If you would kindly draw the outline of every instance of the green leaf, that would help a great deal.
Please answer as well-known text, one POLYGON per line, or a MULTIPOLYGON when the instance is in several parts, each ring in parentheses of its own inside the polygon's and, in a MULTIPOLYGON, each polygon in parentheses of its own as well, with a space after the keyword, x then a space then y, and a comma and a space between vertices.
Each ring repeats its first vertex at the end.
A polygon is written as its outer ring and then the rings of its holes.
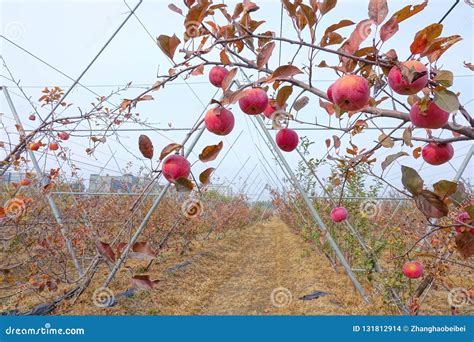
POLYGON ((453 74, 451 71, 445 70, 439 70, 438 72, 437 70, 436 76, 432 79, 436 82, 446 87, 450 87, 453 83, 453 74))
POLYGON ((468 213, 471 219, 474 219, 474 205, 470 205, 466 207, 465 206, 464 211, 468 213))
POLYGON ((452 181, 445 180, 441 180, 433 185, 434 190, 437 195, 441 198, 443 199, 457 192, 457 183, 452 181))
POLYGON ((194 189, 194 185, 192 182, 192 181, 185 177, 181 177, 177 179, 176 179, 174 183, 176 187, 176 191, 181 192, 188 192, 194 189))
POLYGON ((401 152, 387 156, 385 160, 384 160, 381 165, 383 171, 384 170, 397 159, 403 156, 408 156, 408 153, 404 152, 401 152))
POLYGON ((449 211, 447 206, 439 196, 433 192, 426 190, 422 190, 419 194, 415 196, 415 202, 418 209, 428 218, 441 218, 448 215, 449 211))
POLYGON ((435 91, 434 94, 434 101, 437 106, 446 111, 449 113, 456 112, 459 108, 459 102, 458 98, 455 93, 452 92, 446 89, 440 89, 442 90, 435 91))
POLYGON ((402 166, 401 168, 402 174, 402 183, 408 191, 414 195, 416 195, 422 192, 423 188, 423 180, 415 170, 411 168, 406 166, 402 166))

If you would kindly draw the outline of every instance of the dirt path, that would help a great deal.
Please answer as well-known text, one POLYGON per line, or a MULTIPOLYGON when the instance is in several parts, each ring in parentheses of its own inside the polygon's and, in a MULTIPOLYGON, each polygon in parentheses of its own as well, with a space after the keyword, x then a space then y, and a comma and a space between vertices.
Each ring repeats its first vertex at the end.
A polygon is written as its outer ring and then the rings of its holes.
MULTIPOLYGON (((164 313, 185 313, 210 315, 217 314, 241 315, 246 314, 316 314, 357 313, 361 310, 366 311, 346 275, 335 273, 324 256, 317 255, 315 251, 280 220, 275 219, 269 222, 253 226, 226 237, 207 257, 197 261, 187 269, 174 276, 174 281, 163 288, 162 296, 178 297, 162 309, 164 313), (315 291, 331 292, 331 295, 310 301, 303 301, 298 298, 315 291), (179 305, 182 296, 186 305, 179 305), (170 286, 174 289, 169 293, 170 286), (181 309, 175 308, 176 303, 181 309)), ((166 299, 161 304, 166 304, 166 299)))
MULTIPOLYGON (((153 269, 152 278, 159 278, 160 282, 153 290, 141 292, 129 299, 122 299, 116 307, 101 309, 100 314, 182 314, 208 315, 223 314, 227 315, 302 314, 369 314, 372 309, 364 305, 348 279, 342 271, 334 272, 326 258, 312 249, 309 243, 305 242, 280 220, 274 219, 266 223, 254 225, 238 231, 228 233, 224 238, 195 247, 191 254, 178 261, 174 258, 166 259, 153 269), (330 293, 330 295, 305 302, 299 298, 315 291, 322 291, 330 293), (168 270, 184 262, 185 266, 171 272, 168 270)), ((130 285, 124 280, 129 278, 125 269, 123 280, 119 277, 115 283, 114 292, 121 291, 130 285)), ((83 306, 70 309, 74 311, 79 310, 82 314, 99 313, 95 308, 90 312, 83 306)))

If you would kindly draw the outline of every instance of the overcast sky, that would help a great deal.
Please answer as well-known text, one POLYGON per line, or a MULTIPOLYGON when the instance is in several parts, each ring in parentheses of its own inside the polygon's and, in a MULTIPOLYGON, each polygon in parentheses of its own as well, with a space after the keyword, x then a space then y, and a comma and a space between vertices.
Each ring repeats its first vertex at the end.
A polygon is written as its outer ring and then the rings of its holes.
MULTIPOLYGON (((124 19, 129 11, 124 1, 34 1, 0 0, 0 21, 2 34, 74 79, 78 76, 124 19)), ((183 36, 182 17, 168 9, 169 1, 144 1, 136 14, 151 36, 145 30, 135 16, 131 18, 80 82, 91 90, 77 86, 66 101, 74 103, 70 111, 78 107, 88 109, 95 96, 91 91, 104 95, 131 81, 134 87, 111 101, 118 104, 122 98, 133 97, 155 82, 157 73, 166 73, 170 64, 153 40, 160 34, 183 36)), ((138 108, 142 118, 154 127, 167 128, 169 124, 177 128, 188 128, 196 121, 216 90, 207 81, 206 75, 178 81, 163 90, 153 93, 154 101, 140 104, 138 108)), ((473 62, 473 9, 461 1, 444 22, 443 36, 459 34, 464 38, 441 57, 439 65, 454 72, 455 77, 453 90, 461 92, 460 101, 474 114, 473 72, 462 66, 464 61, 473 62)), ((216 173, 220 181, 231 180, 247 158, 251 157, 240 176, 244 180, 261 158, 256 149, 255 143, 266 156, 269 162, 274 165, 269 152, 249 118, 235 104, 232 109, 236 119, 235 131, 222 139, 225 147, 219 159, 204 165, 198 161, 192 169, 196 174, 208 167, 217 165, 239 133, 243 133, 216 173)), ((65 144, 72 150, 72 158, 80 168, 80 175, 87 178, 90 173, 98 173, 105 164, 102 174, 119 174, 128 162, 132 162, 134 172, 142 164, 135 156, 139 156, 137 141, 141 132, 120 132, 122 146, 111 137, 107 145, 101 146, 93 157, 86 155, 87 138, 74 137, 65 144), (111 150, 115 152, 116 160, 110 160, 111 150)), ((58 85, 67 90, 73 82, 1 38, 1 52, 14 77, 21 81, 24 91, 35 101, 39 98, 42 87, 58 85)), ((409 46, 416 32, 428 25, 438 21, 454 1, 432 0, 423 12, 400 24, 400 31, 384 45, 383 50, 395 48, 401 60, 409 56, 409 46)), ((416 160, 410 156, 400 160, 401 164, 421 169, 421 174, 429 183, 441 179, 452 179, 472 143, 464 142, 455 144, 455 155, 450 165, 422 167, 422 159, 416 160)), ((343 19, 349 19, 355 22, 367 18, 367 1, 340 1, 336 9, 322 19, 318 31, 320 35, 326 27, 343 19)), ((256 1, 262 10, 253 17, 268 21, 261 28, 261 32, 269 30, 279 31, 280 17, 280 3, 276 1, 256 1)), ((39 123, 26 120, 33 110, 12 83, 3 76, 0 83, 9 86, 16 107, 27 129, 39 123)), ((311 148, 311 155, 317 159, 327 152, 323 140, 341 132, 321 131, 299 131, 300 136, 306 135, 315 143, 311 148)), ((146 131, 155 144, 155 156, 169 142, 179 142, 185 137, 185 131, 165 132, 146 131)), ((328 123, 328 115, 319 106, 317 98, 310 98, 310 104, 297 116, 302 120, 328 123)), ((314 78, 315 87, 326 89, 336 76, 330 69, 317 69, 314 78)), ((190 158, 193 163, 203 147, 220 141, 221 137, 206 132, 190 158)), ((1 119, 10 133, 14 131, 12 116, 2 94, 0 104, 1 119)), ((258 191, 269 179, 259 164, 250 178, 256 180, 250 192, 258 191)), ((354 143, 372 145, 380 132, 370 131, 355 137, 354 143)), ((389 181, 399 184, 400 166, 395 163, 386 176, 389 181)), ((295 48, 283 46, 282 63, 288 63, 295 48)), ((406 5, 408 1, 389 1, 390 14, 406 5)), ((398 146, 394 149, 380 151, 377 155, 379 164, 387 155, 403 150, 398 146)), ((336 57, 319 53, 317 61, 325 60, 329 64, 336 64, 336 57)), ((297 153, 285 153, 291 166, 295 167, 299 159, 297 153)), ((285 35, 293 36, 291 23, 284 19, 282 28, 285 35)), ((392 126, 398 122, 386 119, 378 122, 379 126, 392 126)), ((473 178, 473 159, 465 173, 466 178, 473 178)), ((269 65, 274 68, 278 62, 278 54, 274 53, 269 65)), ((338 31, 348 37, 354 26, 338 31)), ((329 167, 321 168, 321 176, 326 177, 329 173, 329 167)), ((48 156, 48 164, 54 166, 58 161, 48 156)), ((138 125, 127 124, 123 128, 141 129, 138 125)), ((451 132, 436 131, 446 137, 451 136, 451 132)), ((0 140, 6 141, 5 131, 1 131, 0 140)), ((9 76, 2 66, 0 75, 9 76)), ((236 2, 224 1, 232 8, 236 2)), ((129 0, 128 5, 132 7, 137 3, 129 0)), ((183 8, 182 1, 174 3, 183 8)), ((417 130, 418 135, 424 136, 423 132, 417 130)), ((344 147, 348 139, 343 139, 344 147)))

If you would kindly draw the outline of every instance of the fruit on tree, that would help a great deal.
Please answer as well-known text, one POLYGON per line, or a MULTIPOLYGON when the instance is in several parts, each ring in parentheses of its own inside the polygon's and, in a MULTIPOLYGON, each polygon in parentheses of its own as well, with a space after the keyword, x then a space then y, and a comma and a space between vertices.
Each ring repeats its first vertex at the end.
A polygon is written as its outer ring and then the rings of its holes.
MULTIPOLYGON (((468 212, 463 212, 459 214, 458 214, 456 218, 457 224, 462 223, 469 225, 473 225, 471 223, 471 217, 468 212)), ((460 226, 456 226, 456 231, 457 233, 461 233, 464 231, 465 231, 469 230, 472 236, 473 235, 474 237, 474 229, 464 226, 458 225, 460 226)))
POLYGON ((395 66, 392 67, 388 75, 388 83, 391 88, 397 93, 403 95, 410 95, 415 94, 424 88, 425 88, 428 82, 428 76, 427 69, 421 62, 414 60, 410 60, 402 63, 403 67, 395 66), (405 74, 406 72, 402 69, 404 69, 410 73, 421 73, 424 75, 414 75, 414 80, 410 83, 405 74))
POLYGON ((29 178, 25 178, 21 180, 20 183, 21 186, 29 186, 31 184, 31 180, 29 178))
POLYGON ((55 151, 59 149, 59 145, 57 143, 53 142, 51 143, 49 143, 48 146, 49 150, 55 151))
POLYGON ((370 92, 368 83, 366 79, 357 75, 345 75, 337 80, 333 85, 331 93, 332 93, 333 102, 343 110, 348 111, 356 111, 361 109, 367 105, 370 97, 370 92))
POLYGON ((184 177, 186 178, 190 176, 191 167, 190 163, 184 157, 180 155, 175 154, 169 156, 163 161, 162 170, 163 175, 169 182, 173 182, 178 179, 184 177))
POLYGON ((404 275, 409 278, 414 279, 421 277, 423 274, 423 266, 420 262, 416 261, 409 261, 411 262, 406 262, 403 266, 402 270, 404 275))
POLYGON ((68 140, 70 136, 69 133, 65 132, 60 132, 59 134, 58 132, 58 137, 62 140, 68 140))
POLYGON ((229 134, 232 130, 235 122, 234 117, 231 111, 224 108, 225 107, 217 106, 219 107, 212 108, 206 113, 205 118, 205 125, 207 130, 217 135, 225 135, 229 134))
POLYGON ((272 101, 269 101, 264 111, 263 112, 264 116, 268 118, 269 119, 271 119, 272 114, 276 111, 277 108, 276 107, 273 103, 272 105, 272 101))
POLYGON ((29 149, 33 151, 35 151, 39 150, 40 146, 41 146, 40 143, 34 142, 35 143, 30 143, 29 145, 29 149))
POLYGON ((220 66, 215 66, 210 70, 209 75, 209 79, 210 83, 216 87, 220 88, 222 86, 222 82, 229 71, 224 67, 220 66))
POLYGON ((333 94, 333 89, 334 83, 330 85, 327 90, 327 95, 330 101, 334 103, 333 94))
POLYGON ((298 135, 294 130, 287 128, 286 128, 279 130, 279 131, 276 136, 276 142, 279 148, 284 151, 286 152, 290 152, 294 150, 298 145, 298 135))
POLYGON ((420 110, 420 103, 418 102, 413 105, 410 111, 410 118, 413 124, 414 125, 419 128, 427 128, 434 129, 441 128, 448 122, 449 118, 449 113, 438 107, 434 102, 430 100, 425 110, 420 110))
POLYGON ((345 220, 346 218, 347 220, 348 214, 347 209, 343 207, 337 207, 333 208, 330 214, 331 218, 334 222, 340 222, 345 220))
POLYGON ((34 121, 36 120, 36 116, 34 114, 30 114, 29 116, 29 120, 34 121))
POLYGON ((267 94, 263 89, 259 88, 254 88, 245 90, 244 96, 239 99, 239 106, 244 113, 251 115, 255 115, 260 114, 264 111, 268 104, 268 98, 267 94))
POLYGON ((451 144, 447 143, 439 143, 431 142, 423 147, 422 152, 422 157, 427 164, 435 165, 439 165, 443 164, 447 162, 452 158, 454 154, 454 150, 451 144))

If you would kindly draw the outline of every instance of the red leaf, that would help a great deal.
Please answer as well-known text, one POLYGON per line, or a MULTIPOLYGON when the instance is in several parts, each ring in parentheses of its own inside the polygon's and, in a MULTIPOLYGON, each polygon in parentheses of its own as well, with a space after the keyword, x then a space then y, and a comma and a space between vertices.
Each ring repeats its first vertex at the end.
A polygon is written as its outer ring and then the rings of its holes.
POLYGON ((336 6, 337 2, 337 0, 324 0, 320 2, 318 2, 318 7, 322 15, 326 14, 327 13, 336 6))
POLYGON ((440 35, 443 29, 443 24, 432 24, 428 26, 416 33, 414 40, 410 47, 412 54, 417 54, 421 53, 426 50, 426 49, 434 40, 436 38, 440 35))
POLYGON ((181 9, 180 8, 173 4, 169 4, 168 7, 171 10, 181 15, 183 15, 183 13, 181 9))
POLYGON ((176 49, 181 42, 178 37, 174 35, 170 37, 166 35, 160 35, 157 39, 157 43, 160 48, 169 58, 173 60, 174 54, 176 50, 176 49))
POLYGON ((168 155, 173 152, 180 149, 182 146, 179 144, 175 143, 171 143, 167 145, 161 152, 159 160, 161 161, 162 160, 168 155))
POLYGON ((139 138, 139 149, 143 156, 148 159, 152 159, 154 151, 153 145, 151 141, 148 136, 144 135, 140 135, 139 138))
POLYGON ((335 113, 335 111, 334 107, 332 103, 323 101, 324 100, 319 99, 319 101, 320 107, 324 108, 329 115, 331 115, 335 113))
POLYGON ((273 50, 275 46, 275 42, 269 42, 262 47, 257 57, 257 66, 258 68, 262 68, 266 65, 272 54, 273 50))
POLYGON ((268 83, 272 82, 278 79, 284 79, 289 78, 295 75, 303 73, 300 69, 295 66, 291 65, 283 65, 274 70, 274 71, 266 81, 268 83))
POLYGON ((461 255, 466 259, 473 255, 474 255, 474 236, 470 233, 472 232, 468 232, 464 231, 466 232, 458 233, 455 238, 456 246, 456 247, 461 255))
POLYGON ((380 32, 380 37, 383 42, 387 41, 390 38, 399 30, 399 27, 397 19, 394 15, 381 27, 380 32))
POLYGON ((215 145, 210 145, 205 147, 199 156, 199 159, 204 162, 215 160, 221 150, 222 150, 223 146, 223 142, 222 141, 215 145))
POLYGON ((221 85, 221 87, 225 92, 230 87, 235 76, 238 70, 238 68, 234 68, 230 70, 224 78, 221 85))
POLYGON ((369 18, 373 20, 374 21, 376 25, 380 25, 384 20, 386 17, 388 13, 388 8, 387 1, 385 0, 370 0, 369 5, 369 18))
POLYGON ((115 254, 112 249, 108 243, 102 242, 97 240, 95 243, 100 254, 108 259, 113 262, 115 262, 115 254))
POLYGON ((204 68, 204 64, 202 64, 200 65, 194 69, 193 70, 190 74, 194 76, 203 75, 204 68))
POLYGON ((153 289, 155 285, 160 281, 158 280, 150 280, 150 276, 148 275, 136 275, 132 277, 131 283, 133 287, 142 289, 149 290, 153 289))
POLYGON ((210 180, 211 173, 216 169, 211 167, 212 168, 209 168, 204 171, 199 175, 199 179, 202 184, 205 185, 209 184, 210 180))

